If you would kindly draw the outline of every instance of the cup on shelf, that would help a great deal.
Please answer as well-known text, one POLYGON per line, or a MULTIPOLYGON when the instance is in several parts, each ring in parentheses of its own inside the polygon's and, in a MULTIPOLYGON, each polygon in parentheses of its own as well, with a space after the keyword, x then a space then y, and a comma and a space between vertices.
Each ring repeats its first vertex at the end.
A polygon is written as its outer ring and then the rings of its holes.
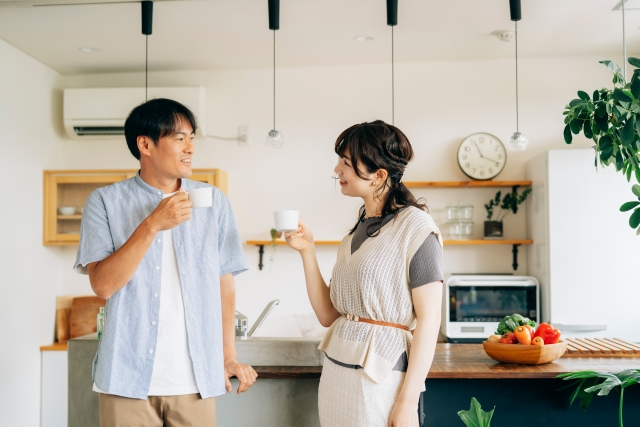
POLYGON ((64 215, 73 215, 76 213, 77 209, 76 207, 70 206, 66 206, 62 207, 59 207, 58 210, 59 214, 64 215))

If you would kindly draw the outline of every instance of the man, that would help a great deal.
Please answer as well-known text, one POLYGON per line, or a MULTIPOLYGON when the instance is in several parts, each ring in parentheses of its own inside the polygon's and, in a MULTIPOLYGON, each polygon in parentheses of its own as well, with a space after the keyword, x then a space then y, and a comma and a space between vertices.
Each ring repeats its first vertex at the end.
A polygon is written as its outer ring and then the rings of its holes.
POLYGON ((209 186, 190 180, 196 122, 193 113, 178 102, 166 99, 155 99, 136 107, 125 121, 125 137, 130 151, 140 162, 140 169, 136 177, 99 189, 90 194, 84 207, 75 271, 89 275, 92 290, 100 297, 107 300, 104 330, 93 365, 94 390, 100 392, 100 423, 102 427, 215 426, 215 396, 232 391, 230 376, 236 376, 240 382, 238 393, 246 391, 255 381, 257 374, 252 368, 237 361, 235 347, 235 285, 233 276, 247 269, 236 224, 229 201, 219 189, 213 188, 213 206, 193 210, 186 191, 209 186))

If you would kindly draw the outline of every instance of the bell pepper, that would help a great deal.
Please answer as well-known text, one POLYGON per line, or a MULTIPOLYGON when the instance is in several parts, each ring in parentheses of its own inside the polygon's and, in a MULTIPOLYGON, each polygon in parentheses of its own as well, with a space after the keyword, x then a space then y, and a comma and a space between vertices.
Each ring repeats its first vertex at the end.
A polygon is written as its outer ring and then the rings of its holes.
POLYGON ((558 342, 562 333, 551 325, 543 322, 538 327, 533 337, 541 337, 546 345, 550 344, 554 344, 558 342))
POLYGON ((515 331, 514 333, 519 343, 525 345, 530 345, 531 343, 531 337, 530 332, 527 328, 523 326, 519 326, 515 331))
POLYGON ((529 330, 531 338, 532 340, 535 336, 535 332, 533 328, 530 325, 526 324, 527 325, 522 325, 529 330))
POLYGON ((500 338, 499 342, 505 344, 516 344, 517 340, 514 333, 512 332, 508 332, 510 333, 506 333, 500 338))

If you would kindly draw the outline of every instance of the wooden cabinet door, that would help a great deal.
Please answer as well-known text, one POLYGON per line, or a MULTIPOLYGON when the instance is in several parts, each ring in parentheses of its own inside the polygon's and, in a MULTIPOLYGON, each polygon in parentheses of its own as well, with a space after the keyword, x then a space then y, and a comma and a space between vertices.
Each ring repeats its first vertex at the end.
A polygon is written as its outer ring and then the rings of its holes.
MULTIPOLYGON (((82 215, 81 211, 88 196, 93 190, 136 176, 137 170, 62 170, 58 171, 44 171, 43 236, 43 244, 56 246, 77 245, 79 241, 79 232, 82 215), (65 214, 59 210, 64 207, 75 208, 75 212, 65 214)), ((227 173, 218 169, 194 169, 191 179, 195 181, 205 182, 218 188, 226 195, 227 189, 227 173)))

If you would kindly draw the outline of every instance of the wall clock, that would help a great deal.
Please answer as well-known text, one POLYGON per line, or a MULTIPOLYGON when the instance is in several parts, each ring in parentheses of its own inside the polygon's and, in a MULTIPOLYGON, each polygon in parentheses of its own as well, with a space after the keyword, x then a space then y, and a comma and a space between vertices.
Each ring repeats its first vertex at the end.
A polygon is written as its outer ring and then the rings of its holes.
POLYGON ((497 176, 504 168, 506 161, 506 151, 502 142, 496 136, 486 133, 475 133, 464 139, 460 145, 457 154, 459 166, 464 174, 472 179, 479 180, 490 180, 497 176))

